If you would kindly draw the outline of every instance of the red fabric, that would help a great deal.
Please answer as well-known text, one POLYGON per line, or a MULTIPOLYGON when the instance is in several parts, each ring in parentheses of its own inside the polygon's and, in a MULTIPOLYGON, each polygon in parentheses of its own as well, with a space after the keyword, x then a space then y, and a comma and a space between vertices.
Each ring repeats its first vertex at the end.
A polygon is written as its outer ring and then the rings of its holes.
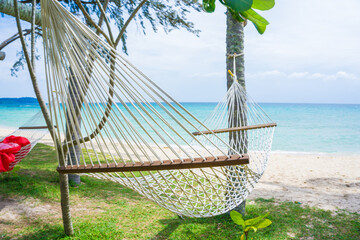
POLYGON ((19 152, 21 148, 29 144, 30 144, 29 140, 23 137, 17 136, 7 136, 0 144, 0 172, 12 171, 12 167, 10 167, 10 164, 15 161, 15 154, 19 152))
POLYGON ((20 151, 21 147, 19 144, 15 143, 7 143, 1 142, 0 145, 0 152, 5 153, 16 153, 16 152, 20 151))
POLYGON ((12 135, 7 137, 1 142, 4 143, 16 143, 18 144, 22 147, 26 146, 26 145, 30 144, 29 140, 27 138, 19 136, 14 136, 12 135))
POLYGON ((9 154, 1 152, 0 153, 0 172, 6 172, 12 170, 9 165, 13 162, 15 161, 15 155, 13 154, 9 154))

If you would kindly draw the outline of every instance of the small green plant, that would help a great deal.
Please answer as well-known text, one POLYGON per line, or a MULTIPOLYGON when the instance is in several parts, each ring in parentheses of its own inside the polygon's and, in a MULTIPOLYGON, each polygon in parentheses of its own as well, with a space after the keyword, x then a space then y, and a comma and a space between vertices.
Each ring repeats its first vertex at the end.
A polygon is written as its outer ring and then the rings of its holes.
POLYGON ((240 240, 247 240, 249 232, 253 229, 255 233, 258 229, 269 227, 268 226, 273 223, 268 219, 265 218, 269 215, 269 213, 265 213, 267 214, 252 219, 244 220, 242 216, 243 215, 236 211, 231 211, 230 214, 231 218, 234 222, 235 223, 241 226, 242 226, 242 236, 241 234, 240 240))
POLYGON ((0 176, 2 176, 6 179, 10 179, 12 177, 16 177, 18 176, 18 172, 20 168, 20 166, 15 166, 13 169, 13 170, 6 172, 0 173, 0 176))

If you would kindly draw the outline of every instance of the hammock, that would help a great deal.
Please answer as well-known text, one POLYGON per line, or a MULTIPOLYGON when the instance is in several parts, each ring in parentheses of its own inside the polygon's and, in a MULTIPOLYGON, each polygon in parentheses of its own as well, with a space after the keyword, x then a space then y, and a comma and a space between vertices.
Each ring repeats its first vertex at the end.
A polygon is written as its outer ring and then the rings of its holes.
POLYGON ((0 163, 4 167, 0 167, 0 171, 11 171, 17 164, 21 162, 21 160, 27 156, 27 155, 32 149, 48 132, 43 119, 42 112, 40 111, 31 118, 31 119, 24 124, 18 129, 9 135, 0 139, 0 143, 5 142, 15 142, 19 143, 21 147, 20 150, 16 150, 14 155, 14 159, 11 160, 12 156, 7 156, 6 155, 7 159, 1 159, 4 164, 0 163), (9 162, 5 160, 10 160, 10 164, 9 162))
POLYGON ((226 98, 230 102, 217 108, 224 112, 223 119, 205 125, 116 51, 57 2, 53 0, 42 0, 42 21, 49 108, 52 124, 57 126, 56 134, 61 137, 62 146, 55 145, 59 157, 64 156, 66 165, 57 167, 60 173, 79 173, 117 182, 134 190, 162 206, 182 216, 207 217, 225 213, 239 205, 247 196, 263 172, 268 158, 274 126, 262 115, 262 110, 249 102, 244 91, 240 89, 236 83, 226 98), (264 143, 250 143, 253 139, 251 131, 257 131, 264 143), (246 128, 254 119, 265 126, 254 129, 246 128), (241 130, 228 129, 219 134, 214 130, 220 128, 245 127, 241 130), (233 112, 230 103, 239 108, 242 112, 233 112), (235 137, 240 137, 239 141, 240 145, 235 142, 235 137), (245 117, 240 114, 246 114, 246 120, 238 120, 245 117), (228 125, 227 120, 236 119, 228 125), (251 149, 254 144, 260 148, 251 149))

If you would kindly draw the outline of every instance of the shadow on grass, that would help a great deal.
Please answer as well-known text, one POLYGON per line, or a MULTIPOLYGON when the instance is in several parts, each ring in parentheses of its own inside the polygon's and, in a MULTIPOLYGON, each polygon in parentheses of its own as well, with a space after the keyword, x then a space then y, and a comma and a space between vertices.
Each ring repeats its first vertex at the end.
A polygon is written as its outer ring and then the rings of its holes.
MULTIPOLYGON (((54 148, 43 144, 38 144, 24 160, 19 164, 20 168, 18 175, 7 178, 0 175, 0 194, 5 196, 22 196, 38 198, 44 200, 59 201, 60 192, 59 183, 59 175, 56 171, 57 164, 56 155, 54 148)), ((120 197, 131 200, 143 198, 139 194, 128 188, 124 187, 117 183, 97 179, 92 177, 82 176, 82 184, 78 187, 74 188, 70 188, 70 195, 74 194, 80 197, 90 197, 99 199, 103 198, 108 199, 112 197, 120 197)))
POLYGON ((240 228, 234 223, 232 221, 228 213, 223 215, 207 218, 187 218, 189 217, 182 218, 178 217, 177 219, 163 219, 158 221, 166 227, 155 235, 152 239, 154 240, 163 239, 180 239, 185 237, 185 239, 214 239, 215 236, 221 236, 222 239, 235 239, 239 232, 240 228))
MULTIPOLYGON (((251 239, 325 239, 346 239, 351 240, 356 239, 360 239, 360 227, 359 214, 343 211, 339 211, 335 214, 332 212, 300 205, 290 202, 285 202, 277 203, 273 200, 257 199, 254 204, 248 204, 245 219, 253 218, 270 211, 269 219, 274 223, 267 228, 259 230, 256 233, 252 232, 249 235, 251 239)), ((165 227, 155 235, 152 239, 183 239, 239 239, 241 230, 241 227, 233 223, 229 215, 215 216, 217 217, 207 218, 163 219, 158 221, 165 227)))
POLYGON ((25 234, 18 237, 15 239, 22 240, 36 240, 63 239, 67 239, 68 237, 64 232, 62 226, 58 225, 53 226, 49 225, 46 225, 41 228, 31 233, 25 234))
POLYGON ((184 223, 180 220, 182 219, 163 219, 165 220, 160 220, 160 223, 167 226, 164 229, 158 233, 152 238, 153 240, 164 239, 168 239, 171 234, 179 227, 179 225, 183 224, 184 223))
MULTIPOLYGON (((59 176, 56 171, 35 169, 33 170, 24 169, 19 171, 19 175, 15 177, 5 178, 0 177, 0 194, 6 196, 22 196, 38 198, 44 200, 59 201, 60 192, 59 181, 59 176)), ((108 199, 115 196, 131 200, 138 200, 143 197, 131 189, 122 186, 119 184, 108 181, 95 179, 90 177, 82 176, 82 184, 76 188, 70 187, 70 195, 77 195, 80 197, 89 197, 97 199, 108 199)))
POLYGON ((16 239, 25 240, 45 240, 52 239, 50 240, 63 239, 87 239, 85 240, 92 239, 124 239, 124 233, 119 229, 111 223, 110 224, 105 222, 100 223, 92 222, 87 222, 85 221, 74 225, 74 236, 67 236, 64 232, 63 227, 59 225, 51 225, 47 224, 38 229, 36 226, 31 233, 24 234, 16 237, 16 239))

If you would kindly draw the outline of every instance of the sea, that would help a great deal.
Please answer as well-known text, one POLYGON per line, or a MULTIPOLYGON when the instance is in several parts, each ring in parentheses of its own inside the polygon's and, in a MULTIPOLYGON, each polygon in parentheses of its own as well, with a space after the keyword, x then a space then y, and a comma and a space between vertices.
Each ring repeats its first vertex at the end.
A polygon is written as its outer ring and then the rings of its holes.
MULTIPOLYGON (((261 103, 259 104, 272 120, 278 124, 278 126, 275 131, 272 150, 284 152, 325 153, 360 153, 360 104, 321 104, 279 103, 261 103)), ((0 127, 5 128, 15 128, 22 125, 40 110, 39 105, 31 98, 20 101, 13 101, 9 100, 3 101, 0 100, 0 127)), ((217 103, 195 103, 186 102, 181 104, 186 108, 200 120, 205 120, 206 118, 215 107, 217 103)))

